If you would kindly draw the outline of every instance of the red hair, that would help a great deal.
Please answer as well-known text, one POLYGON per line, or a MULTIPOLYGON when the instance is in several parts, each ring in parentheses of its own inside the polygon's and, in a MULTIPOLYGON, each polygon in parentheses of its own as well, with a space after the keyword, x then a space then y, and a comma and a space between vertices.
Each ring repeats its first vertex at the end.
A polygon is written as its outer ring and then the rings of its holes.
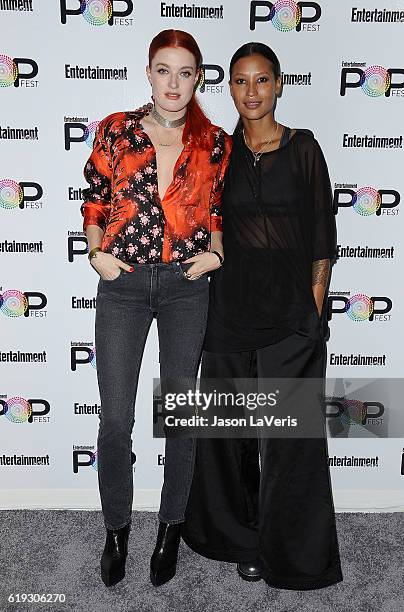
MULTIPOLYGON (((172 29, 162 31, 154 37, 150 44, 149 51, 149 67, 154 57, 158 50, 169 47, 174 48, 183 48, 189 51, 194 56, 197 71, 201 68, 202 62, 202 55, 199 47, 193 36, 184 31, 172 29)), ((188 104, 187 119, 184 128, 182 140, 184 145, 190 135, 197 145, 202 146, 205 144, 203 140, 208 131, 210 122, 197 100, 194 92, 188 104)))

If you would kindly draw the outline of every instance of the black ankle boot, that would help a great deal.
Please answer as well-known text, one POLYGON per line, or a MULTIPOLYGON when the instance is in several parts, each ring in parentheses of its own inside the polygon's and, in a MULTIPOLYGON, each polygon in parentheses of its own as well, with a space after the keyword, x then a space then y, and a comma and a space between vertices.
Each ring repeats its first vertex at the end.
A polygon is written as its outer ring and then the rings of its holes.
POLYGON ((176 572, 177 557, 181 534, 181 523, 177 524, 169 524, 160 522, 159 527, 156 545, 151 558, 150 569, 150 577, 151 581, 154 586, 159 586, 167 582, 173 578, 176 572))
POLYGON ((113 586, 123 579, 125 575, 125 564, 128 551, 128 538, 131 527, 130 523, 125 526, 116 530, 107 529, 106 541, 103 553, 101 559, 101 577, 106 586, 113 586))
POLYGON ((262 566, 261 561, 257 560, 254 562, 239 562, 237 565, 237 571, 241 578, 247 581, 257 581, 261 580, 262 576, 262 566))

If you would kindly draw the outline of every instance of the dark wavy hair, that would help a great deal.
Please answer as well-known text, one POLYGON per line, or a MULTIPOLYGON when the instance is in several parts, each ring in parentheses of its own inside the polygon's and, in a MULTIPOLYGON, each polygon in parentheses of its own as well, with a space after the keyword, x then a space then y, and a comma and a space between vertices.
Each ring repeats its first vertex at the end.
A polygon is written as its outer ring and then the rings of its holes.
MULTIPOLYGON (((250 42, 241 46, 234 54, 231 59, 229 67, 229 74, 231 79, 234 67, 234 66, 239 59, 255 55, 260 55, 267 59, 271 64, 272 69, 275 79, 279 78, 281 75, 281 69, 279 60, 276 54, 270 47, 263 43, 257 42, 250 42)), ((243 126, 241 117, 240 116, 235 128, 234 133, 235 133, 241 130, 243 126)))

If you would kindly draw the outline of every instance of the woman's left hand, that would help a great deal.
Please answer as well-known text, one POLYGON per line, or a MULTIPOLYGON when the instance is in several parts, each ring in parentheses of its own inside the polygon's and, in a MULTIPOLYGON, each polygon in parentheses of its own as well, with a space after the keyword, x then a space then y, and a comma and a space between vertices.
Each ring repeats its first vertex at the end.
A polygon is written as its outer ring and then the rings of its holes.
POLYGON ((220 267, 220 261, 217 255, 211 252, 206 252, 194 256, 184 261, 183 263, 193 263, 193 265, 189 268, 187 272, 187 276, 189 280, 196 280, 205 273, 215 270, 220 267))

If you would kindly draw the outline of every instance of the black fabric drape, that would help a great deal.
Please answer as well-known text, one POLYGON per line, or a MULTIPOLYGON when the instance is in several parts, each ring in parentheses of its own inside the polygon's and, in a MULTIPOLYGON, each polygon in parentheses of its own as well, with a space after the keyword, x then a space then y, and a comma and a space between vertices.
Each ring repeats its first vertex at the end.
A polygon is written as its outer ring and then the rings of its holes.
POLYGON ((332 195, 327 166, 320 146, 311 133, 299 130, 279 148, 262 155, 256 166, 251 151, 246 147, 242 134, 235 134, 230 162, 226 175, 222 202, 223 208, 223 236, 225 259, 224 265, 211 277, 209 321, 205 342, 205 349, 212 352, 240 351, 263 347, 278 341, 297 330, 306 316, 316 309, 312 288, 312 261, 329 258, 334 262, 336 255, 336 235, 335 218, 332 208, 332 195))
MULTIPOLYGON (((181 536, 193 550, 209 558, 231 562, 253 561, 260 557, 264 565, 264 578, 269 585, 278 588, 301 590, 322 588, 342 580, 329 468, 327 461, 328 447, 326 438, 266 438, 258 439, 198 439, 193 480, 181 536)), ((223 353, 204 352, 201 373, 201 387, 211 379, 218 378, 319 378, 323 378, 326 356, 326 348, 318 317, 314 312, 306 320, 299 331, 268 347, 254 351, 223 353)))

